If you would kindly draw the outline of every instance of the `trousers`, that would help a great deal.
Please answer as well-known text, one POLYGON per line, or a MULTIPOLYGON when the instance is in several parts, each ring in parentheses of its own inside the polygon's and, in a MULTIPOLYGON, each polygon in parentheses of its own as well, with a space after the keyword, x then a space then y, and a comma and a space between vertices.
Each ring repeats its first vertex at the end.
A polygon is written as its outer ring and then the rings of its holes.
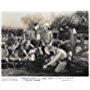
POLYGON ((58 73, 64 71, 65 68, 67 64, 67 61, 59 61, 59 62, 56 68, 55 67, 55 72, 58 73))

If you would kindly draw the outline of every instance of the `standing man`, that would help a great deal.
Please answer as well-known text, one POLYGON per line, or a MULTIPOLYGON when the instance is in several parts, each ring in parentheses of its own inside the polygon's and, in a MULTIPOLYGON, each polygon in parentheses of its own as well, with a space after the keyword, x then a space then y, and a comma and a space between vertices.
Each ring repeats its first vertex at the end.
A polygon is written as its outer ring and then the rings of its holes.
POLYGON ((76 47, 77 37, 77 33, 75 28, 73 28, 66 26, 66 31, 67 29, 70 35, 70 42, 72 55, 75 55, 76 53, 76 47))
POLYGON ((53 35, 51 30, 49 30, 50 26, 49 23, 45 23, 42 35, 42 37, 44 44, 52 44, 53 35))
POLYGON ((71 45, 72 49, 71 49, 74 56, 76 53, 76 47, 77 37, 77 33, 75 28, 74 28, 69 30, 70 32, 70 37, 71 45))

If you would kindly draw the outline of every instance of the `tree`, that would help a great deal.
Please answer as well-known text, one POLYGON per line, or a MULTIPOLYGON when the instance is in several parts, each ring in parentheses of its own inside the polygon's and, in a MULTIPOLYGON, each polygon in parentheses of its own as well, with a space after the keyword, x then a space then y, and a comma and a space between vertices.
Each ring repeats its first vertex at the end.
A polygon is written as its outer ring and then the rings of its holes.
POLYGON ((52 28, 54 28, 58 30, 62 27, 64 28, 67 24, 68 26, 70 22, 70 17, 68 16, 60 16, 62 17, 58 17, 52 22, 51 27, 52 28))
POLYGON ((86 32, 88 31, 88 12, 86 11, 79 11, 75 12, 75 13, 71 15, 71 18, 70 23, 71 27, 73 27, 77 29, 77 31, 86 32))
POLYGON ((51 27, 59 30, 61 26, 62 27, 65 28, 63 27, 68 26, 72 28, 76 28, 78 30, 86 31, 87 33, 88 29, 88 12, 86 11, 78 11, 69 16, 64 15, 64 16, 59 17, 55 18, 56 19, 52 22, 51 27))
POLYGON ((31 15, 23 17, 22 17, 21 21, 22 20, 24 24, 28 26, 28 29, 33 29, 34 26, 38 24, 40 25, 43 21, 43 19, 44 21, 43 16, 36 14, 38 15, 34 14, 36 15, 31 15))

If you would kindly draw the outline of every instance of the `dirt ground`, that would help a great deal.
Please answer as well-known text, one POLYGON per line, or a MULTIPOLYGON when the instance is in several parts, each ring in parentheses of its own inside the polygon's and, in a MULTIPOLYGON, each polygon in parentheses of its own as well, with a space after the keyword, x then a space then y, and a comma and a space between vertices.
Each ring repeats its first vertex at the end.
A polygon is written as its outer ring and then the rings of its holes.
POLYGON ((50 71, 43 71, 43 70, 39 72, 35 72, 29 69, 28 70, 24 68, 15 69, 13 68, 2 69, 2 76, 88 76, 88 64, 85 62, 80 62, 78 59, 77 61, 79 62, 75 62, 73 63, 69 62, 69 65, 71 66, 67 66, 65 70, 62 72, 57 74, 57 73, 50 71))

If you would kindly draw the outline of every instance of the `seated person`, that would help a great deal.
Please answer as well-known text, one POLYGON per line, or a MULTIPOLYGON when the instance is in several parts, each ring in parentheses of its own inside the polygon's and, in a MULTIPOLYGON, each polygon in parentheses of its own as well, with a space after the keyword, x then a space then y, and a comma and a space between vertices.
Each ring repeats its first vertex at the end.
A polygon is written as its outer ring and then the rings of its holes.
POLYGON ((53 66, 57 65, 54 71, 57 73, 64 71, 65 68, 67 64, 67 54, 64 50, 57 47, 57 45, 52 45, 54 46, 47 47, 48 55, 50 52, 50 51, 54 52, 54 54, 51 59, 47 64, 43 66, 43 69, 47 69, 48 66, 53 66), (58 62, 58 66, 57 64, 58 62))

